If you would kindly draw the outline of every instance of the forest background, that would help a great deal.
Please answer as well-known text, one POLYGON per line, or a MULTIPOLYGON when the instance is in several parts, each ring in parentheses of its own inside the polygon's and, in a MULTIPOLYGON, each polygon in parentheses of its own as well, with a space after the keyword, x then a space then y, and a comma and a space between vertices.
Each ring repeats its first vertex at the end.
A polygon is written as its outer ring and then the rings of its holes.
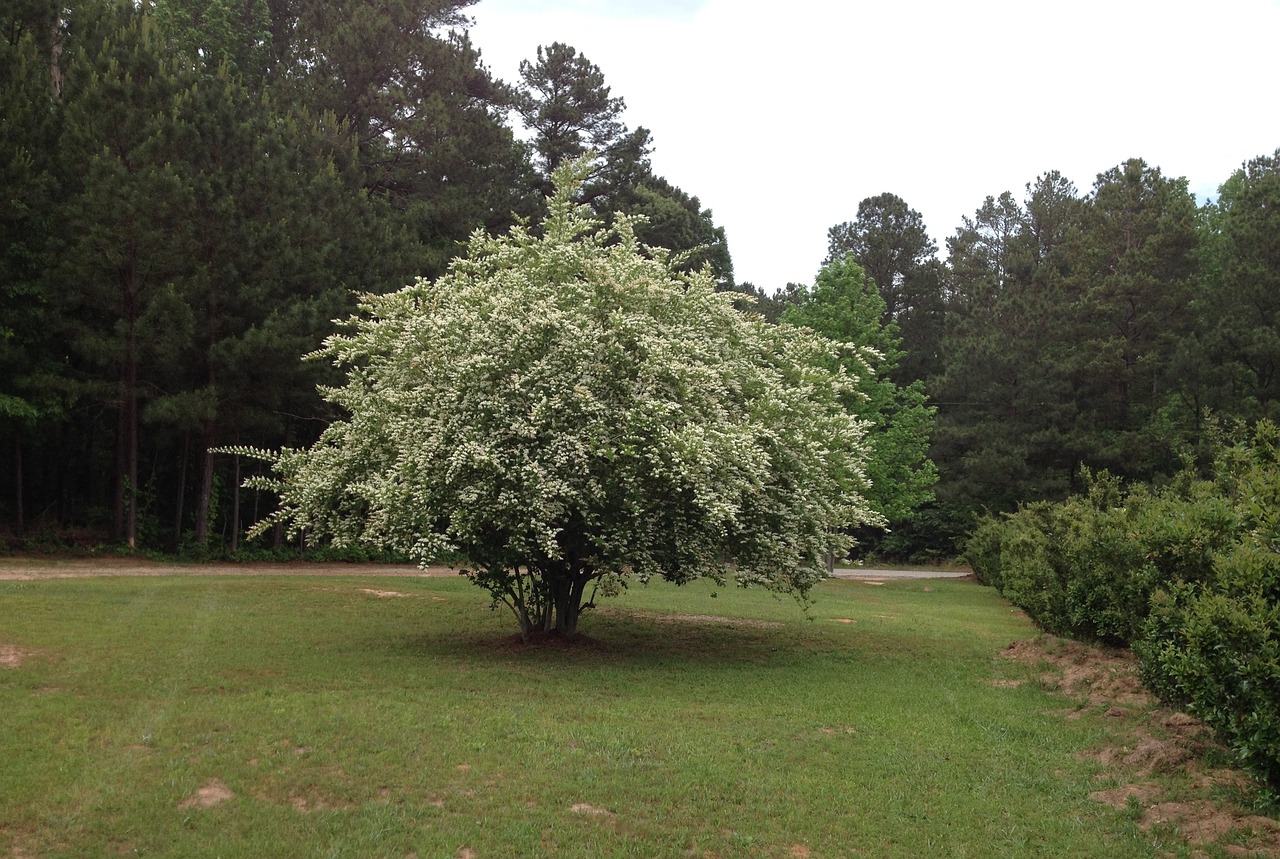
POLYGON ((14 542, 25 546, 53 534, 207 555, 242 552, 241 533, 270 510, 271 498, 238 489, 250 466, 214 449, 309 444, 332 417, 315 386, 334 382, 332 367, 301 361, 351 311, 360 292, 383 292, 442 273, 473 229, 497 232, 542 212, 550 171, 567 158, 594 151, 596 169, 581 198, 605 220, 618 211, 647 216, 642 241, 688 254, 686 266, 710 265, 721 288, 743 293, 741 309, 876 347, 885 354, 864 405, 882 443, 878 501, 892 529, 861 534, 864 551, 901 559, 949 556, 982 512, 1012 510, 1019 502, 1062 498, 1080 486, 1082 466, 1142 482, 1165 482, 1188 461, 1208 463, 1219 426, 1277 417, 1280 363, 1280 153, 1263 153, 1224 178, 1218 199, 1201 207, 1185 182, 1135 158, 1102 169, 1091 188, 1081 189, 1054 170, 1033 177, 1020 192, 995 190, 939 247, 912 206, 892 192, 866 198, 849 221, 831 226, 826 266, 815 282, 771 290, 735 281, 727 236, 698 198, 652 172, 650 131, 629 128, 600 68, 566 44, 543 45, 511 84, 494 79, 466 35, 465 2, 314 3, 307 0, 15 1, 0 16, 0 446, 0 524, 14 542))

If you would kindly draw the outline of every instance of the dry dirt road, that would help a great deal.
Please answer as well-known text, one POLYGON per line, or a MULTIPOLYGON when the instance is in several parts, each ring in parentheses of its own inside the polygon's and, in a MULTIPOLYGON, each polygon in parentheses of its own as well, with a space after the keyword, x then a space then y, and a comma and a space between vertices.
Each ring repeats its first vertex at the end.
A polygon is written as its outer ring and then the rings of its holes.
MULTIPOLYGON (((284 563, 175 563, 132 558, 105 557, 101 558, 68 558, 33 556, 0 557, 0 580, 27 580, 113 576, 348 576, 415 577, 456 575, 455 571, 445 567, 429 567, 425 571, 413 565, 288 562, 284 563)), ((889 570, 864 568, 848 569, 842 568, 835 571, 836 578, 882 579, 901 578, 957 578, 965 576, 965 572, 930 570, 889 570)))

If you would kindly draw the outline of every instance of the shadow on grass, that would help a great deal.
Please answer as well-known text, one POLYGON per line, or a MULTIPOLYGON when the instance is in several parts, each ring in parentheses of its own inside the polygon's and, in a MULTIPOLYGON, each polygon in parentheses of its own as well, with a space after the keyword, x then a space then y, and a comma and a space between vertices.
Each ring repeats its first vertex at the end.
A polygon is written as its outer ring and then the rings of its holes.
POLYGON ((610 664, 620 667, 641 668, 667 666, 682 662, 696 662, 699 667, 759 665, 791 661, 827 651, 825 638, 797 625, 730 617, 621 610, 612 607, 585 618, 579 633, 570 639, 557 635, 541 635, 527 643, 508 628, 498 629, 488 625, 482 630, 428 632, 399 639, 396 650, 429 657, 554 666, 575 666, 610 664))

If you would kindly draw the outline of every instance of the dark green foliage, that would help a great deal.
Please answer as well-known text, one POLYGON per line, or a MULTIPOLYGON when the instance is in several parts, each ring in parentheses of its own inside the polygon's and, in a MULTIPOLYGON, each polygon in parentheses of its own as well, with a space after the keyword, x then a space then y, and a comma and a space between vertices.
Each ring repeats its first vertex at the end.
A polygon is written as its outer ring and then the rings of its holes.
MULTIPOLYGON (((1158 694, 1206 722, 1231 749, 1240 763, 1280 793, 1280 599, 1256 593, 1235 594, 1211 588, 1180 585, 1157 595, 1144 639, 1135 647, 1142 659, 1144 682, 1158 694)), ((1280 580, 1275 554, 1239 549, 1222 567, 1223 575, 1268 575, 1273 583, 1280 580)))
POLYGON ((1079 415, 1068 443, 1086 463, 1134 479, 1148 479, 1177 470, 1176 449, 1189 442, 1196 427, 1185 413, 1165 410, 1186 383, 1176 374, 1178 349, 1198 325, 1187 311, 1195 294, 1197 223, 1194 197, 1188 193, 1186 180, 1165 178, 1159 170, 1135 158, 1100 175, 1084 208, 1079 229, 1069 236, 1066 248, 1071 268, 1063 280, 1070 322, 1063 332, 1073 347, 1063 351, 1062 369, 1069 380, 1079 415))
POLYGON ((1190 469, 1158 492, 1139 486, 1125 489, 1114 476, 1086 476, 1086 491, 1061 503, 1036 502, 1002 517, 985 519, 970 537, 965 554, 980 580, 996 587, 1048 631, 1083 639, 1133 646, 1141 658, 1144 681, 1162 697, 1209 723, 1249 770, 1280 791, 1280 463, 1277 428, 1264 421, 1250 441, 1222 449, 1211 480, 1198 479, 1190 469))
MULTIPOLYGON (((1090 194, 1080 197, 1072 183, 1053 171, 1028 184, 1021 203, 1008 192, 989 198, 948 242, 950 273, 943 372, 929 383, 939 413, 934 455, 940 470, 939 502, 963 510, 1011 511, 1020 503, 1038 500, 1060 501, 1080 489, 1079 469, 1106 470, 1129 481, 1166 482, 1180 469, 1179 452, 1205 443, 1204 406, 1223 407, 1223 415, 1245 415, 1243 402, 1210 393, 1226 389, 1219 353, 1210 348, 1206 324, 1226 302, 1209 295, 1202 268, 1205 229, 1185 180, 1169 178, 1137 158, 1099 174, 1090 194)), ((1253 318, 1245 327, 1257 331, 1275 323, 1253 318)))
POLYGON ((939 409, 933 454, 941 474, 937 495, 943 504, 962 511, 1012 511, 1020 501, 1065 498, 1081 459, 1068 440, 1079 411, 1061 363, 1067 349, 1067 298, 1061 282, 1063 243, 1077 222, 1080 204, 1073 185, 1054 172, 1027 185, 1025 203, 1019 204, 1008 192, 987 200, 948 241, 951 275, 942 373, 930 381, 930 391, 939 409))
POLYGON ((1280 149, 1273 155, 1252 159, 1222 185, 1218 201, 1202 210, 1200 223, 1202 287, 1192 310, 1204 325, 1196 338, 1188 342, 1181 369, 1199 384, 1185 405, 1187 409, 1208 407, 1220 414, 1231 414, 1247 419, 1280 419, 1280 149))
POLYGON ((1239 532, 1239 520, 1230 504, 1217 494, 1213 484, 1188 478, 1157 493, 1140 486, 1125 489, 1112 475, 1083 474, 1084 491, 1060 503, 1039 502, 1023 505, 1016 513, 984 519, 971 535, 964 552, 980 580, 997 588, 1048 631, 1077 638, 1114 644, 1127 644, 1137 639, 1147 618, 1153 593, 1176 583, 1207 580, 1217 553, 1229 547, 1239 532))
POLYGON ((23 527, 26 511, 37 511, 40 527, 86 526, 141 547, 175 547, 190 539, 235 548, 239 522, 263 515, 250 495, 240 509, 236 463, 207 453, 217 443, 306 444, 330 417, 314 390, 326 369, 298 362, 352 303, 352 292, 385 290, 441 270, 475 228, 500 229, 534 210, 535 174, 504 118, 511 91, 491 79, 464 34, 441 29, 464 25, 456 0, 228 2, 89 0, 62 5, 23 0, 0 14, 0 172, 9 202, 0 214, 0 482, 0 518, 23 527))
POLYGON ((1224 493, 1229 492, 1239 514, 1238 536, 1232 545, 1213 553, 1213 575, 1198 582, 1180 583, 1156 595, 1143 636, 1134 646, 1142 658, 1144 679, 1158 694, 1207 722, 1231 748, 1242 764, 1280 793, 1280 466, 1276 426, 1263 422, 1250 445, 1237 445, 1220 460, 1224 493))
POLYGON ((925 380, 938 372, 945 311, 943 298, 945 273, 936 258, 937 245, 928 235, 921 215, 897 195, 885 193, 860 201, 855 221, 834 225, 828 231, 828 253, 824 262, 829 263, 850 256, 858 262, 878 288, 884 301, 884 323, 895 322, 901 333, 903 353, 892 377, 903 385, 925 380))
POLYGON ((23 450, 58 418, 63 403, 58 391, 62 383, 50 331, 50 293, 43 274, 52 257, 56 224, 51 212, 57 192, 55 146, 57 123, 53 105, 56 83, 50 60, 57 6, 40 0, 22 0, 0 19, 5 26, 0 34, 0 332, 0 450, 15 463, 13 490, 0 497, 0 505, 12 502, 14 528, 20 535, 26 528, 22 466, 23 450))
POLYGON ((1005 519, 988 514, 976 524, 965 543, 962 558, 970 567, 979 583, 1003 591, 1002 558, 1002 545, 1007 529, 1005 519))
POLYGON ((534 146, 541 171, 548 177, 563 163, 593 151, 607 158, 628 139, 628 130, 620 118, 625 106, 623 99, 612 95, 600 68, 567 44, 555 42, 548 46, 537 46, 536 61, 522 60, 519 69, 523 87, 515 103, 526 126, 535 132, 534 146))

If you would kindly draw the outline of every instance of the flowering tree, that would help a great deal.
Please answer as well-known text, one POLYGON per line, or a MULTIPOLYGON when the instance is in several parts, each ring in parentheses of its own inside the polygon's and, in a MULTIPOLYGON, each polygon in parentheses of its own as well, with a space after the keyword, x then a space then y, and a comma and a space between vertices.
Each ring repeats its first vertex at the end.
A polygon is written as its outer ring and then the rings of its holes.
POLYGON ((571 200, 587 169, 583 160, 560 167, 546 220, 536 230, 520 225, 498 239, 475 233, 466 254, 435 282, 420 281, 393 294, 365 296, 359 314, 318 353, 346 370, 346 383, 323 394, 347 413, 309 449, 254 453, 273 462, 275 476, 255 484, 278 492, 281 506, 258 530, 280 523, 329 535, 336 544, 373 543, 428 561, 452 552, 467 559, 462 571, 512 610, 526 639, 540 630, 572 635, 599 590, 657 576, 680 583, 704 576, 804 595, 825 575, 824 556, 847 549, 844 527, 876 519, 862 496, 865 425, 840 406, 857 381, 830 359, 839 346, 804 328, 764 324, 732 309, 733 296, 715 293, 709 273, 679 273, 667 252, 639 245, 625 216, 606 231, 571 200))

